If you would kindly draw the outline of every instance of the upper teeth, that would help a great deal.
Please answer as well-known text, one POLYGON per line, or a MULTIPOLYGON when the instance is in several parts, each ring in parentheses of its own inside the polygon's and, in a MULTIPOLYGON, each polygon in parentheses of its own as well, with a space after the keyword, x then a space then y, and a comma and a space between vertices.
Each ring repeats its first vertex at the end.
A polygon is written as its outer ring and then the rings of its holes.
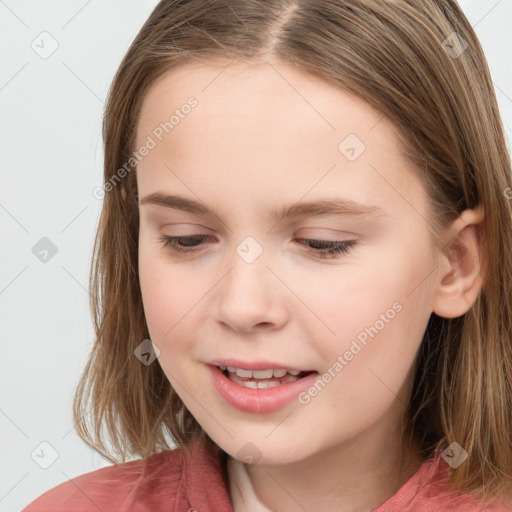
POLYGON ((236 367, 219 365, 219 368, 223 371, 227 369, 230 373, 236 373, 237 376, 246 378, 267 379, 274 377, 280 378, 284 376, 288 373, 292 375, 297 375, 301 372, 298 370, 275 369, 259 370, 248 370, 237 368, 236 367))

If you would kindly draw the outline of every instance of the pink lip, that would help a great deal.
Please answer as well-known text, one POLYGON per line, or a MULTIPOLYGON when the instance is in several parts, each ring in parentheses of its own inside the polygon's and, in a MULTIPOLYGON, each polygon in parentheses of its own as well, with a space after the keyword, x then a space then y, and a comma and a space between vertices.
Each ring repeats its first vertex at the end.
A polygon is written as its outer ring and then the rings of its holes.
MULTIPOLYGON (((312 386, 318 376, 317 372, 305 376, 293 382, 282 384, 276 387, 263 389, 257 389, 247 388, 233 382, 226 376, 222 372, 217 366, 211 365, 206 365, 211 373, 214 387, 228 404, 242 411, 256 413, 269 413, 280 409, 294 400, 298 400, 298 395, 307 389, 312 386)), ((251 367, 253 369, 265 369, 272 368, 272 363, 271 365, 258 368, 251 367)), ((228 364, 241 369, 241 366, 228 364)), ((229 366, 223 363, 218 363, 227 366, 229 366)))
POLYGON ((298 368, 285 365, 277 362, 267 361, 262 361, 244 362, 239 360, 233 359, 219 359, 210 362, 209 364, 217 366, 221 365, 227 367, 229 366, 241 369, 250 370, 282 369, 290 370, 305 371, 311 371, 305 368, 298 368))

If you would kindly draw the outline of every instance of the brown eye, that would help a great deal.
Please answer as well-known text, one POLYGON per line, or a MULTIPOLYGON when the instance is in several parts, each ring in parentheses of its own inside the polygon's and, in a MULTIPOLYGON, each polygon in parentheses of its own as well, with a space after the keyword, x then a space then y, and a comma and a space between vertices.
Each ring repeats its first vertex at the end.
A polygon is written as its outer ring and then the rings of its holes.
POLYGON ((318 258, 332 258, 339 254, 348 254, 357 242, 353 240, 349 241, 332 241, 309 239, 298 239, 302 245, 305 245, 313 251, 318 258))
POLYGON ((195 247, 197 247, 201 241, 208 238, 208 235, 193 235, 177 237, 173 237, 165 235, 159 240, 163 243, 163 247, 169 247, 172 251, 176 252, 180 252, 184 253, 193 251, 195 247))

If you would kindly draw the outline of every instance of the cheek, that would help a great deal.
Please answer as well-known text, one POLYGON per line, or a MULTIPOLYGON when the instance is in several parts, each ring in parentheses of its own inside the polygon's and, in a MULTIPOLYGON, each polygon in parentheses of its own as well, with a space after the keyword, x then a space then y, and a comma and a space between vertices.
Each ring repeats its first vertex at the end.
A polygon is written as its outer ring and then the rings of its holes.
POLYGON ((141 244, 139 250, 139 277, 145 316, 151 340, 160 348, 159 363, 173 375, 182 375, 188 360, 201 360, 201 355, 197 351, 201 348, 196 345, 201 327, 208 319, 211 309, 208 305, 210 291, 218 279, 210 271, 207 275, 193 271, 189 265, 173 263, 164 250, 141 244))
POLYGON ((314 315, 307 314, 303 328, 310 329, 309 339, 315 340, 321 350, 333 360, 340 354, 350 349, 354 340, 359 340, 367 353, 371 344, 378 351, 377 343, 386 347, 389 352, 379 353, 379 357, 388 358, 402 351, 404 346, 416 343, 421 337, 431 312, 432 293, 428 277, 436 266, 427 244, 418 243, 414 248, 407 246, 407 242, 383 247, 378 251, 368 250, 363 258, 355 259, 327 273, 304 273, 296 283, 297 293, 316 315, 320 321, 314 321, 314 315))
POLYGON ((328 344, 339 350, 344 348, 343 340, 349 340, 361 334, 363 341, 365 329, 376 324, 380 332, 401 315, 396 310, 407 310, 407 315, 422 313, 407 305, 412 302, 417 302, 418 296, 410 293, 414 286, 414 280, 421 274, 424 264, 412 261, 394 261, 391 265, 381 252, 379 258, 374 261, 359 262, 353 265, 341 266, 335 270, 312 273, 302 272, 299 280, 288 274, 286 281, 293 284, 293 290, 304 305, 297 303, 297 312, 301 309, 305 311, 304 318, 296 317, 297 321, 305 323, 305 328, 313 328, 311 339, 318 338, 318 333, 333 341, 328 344))
POLYGON ((333 295, 339 297, 333 302, 323 301, 324 320, 337 334, 328 341, 317 341, 326 356, 328 368, 336 375, 330 392, 325 394, 325 399, 334 407, 339 407, 343 410, 360 411, 361 417, 368 414, 368 410, 379 410, 396 396, 405 403, 408 399, 404 386, 414 367, 414 362, 430 317, 432 292, 427 276, 433 267, 427 251, 419 252, 390 263, 383 260, 367 267, 365 272, 357 272, 344 279, 345 290, 331 284, 333 295))
POLYGON ((186 276, 180 275, 178 266, 172 266, 165 256, 165 251, 140 243, 139 248, 139 277, 145 316, 152 340, 159 345, 166 339, 171 338, 174 332, 179 325, 180 318, 184 317, 189 299, 193 292, 190 286, 185 286, 186 276))
MULTIPOLYGON (((140 253, 140 282, 145 316, 150 338, 159 349, 158 362, 172 386, 181 396, 182 390, 180 383, 185 382, 186 359, 189 355, 190 349, 186 331, 191 332, 193 326, 188 324, 189 316, 186 311, 190 310, 188 296, 192 294, 190 287, 183 286, 175 271, 170 275, 169 266, 159 264, 155 258, 146 258, 140 253)), ((188 383, 188 391, 198 392, 190 389, 190 383, 188 383)))

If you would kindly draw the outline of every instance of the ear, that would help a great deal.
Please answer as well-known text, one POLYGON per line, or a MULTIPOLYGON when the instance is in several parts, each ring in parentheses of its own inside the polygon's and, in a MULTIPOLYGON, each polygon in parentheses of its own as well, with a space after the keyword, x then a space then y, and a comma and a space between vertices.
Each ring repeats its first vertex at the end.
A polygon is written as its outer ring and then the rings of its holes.
POLYGON ((466 210, 453 223, 447 231, 444 241, 444 249, 441 253, 438 260, 439 276, 433 298, 433 312, 443 318, 454 318, 464 315, 470 308, 477 298, 484 283, 481 273, 483 256, 480 242, 480 235, 482 228, 482 222, 485 217, 483 209, 480 205, 477 209, 466 210))

